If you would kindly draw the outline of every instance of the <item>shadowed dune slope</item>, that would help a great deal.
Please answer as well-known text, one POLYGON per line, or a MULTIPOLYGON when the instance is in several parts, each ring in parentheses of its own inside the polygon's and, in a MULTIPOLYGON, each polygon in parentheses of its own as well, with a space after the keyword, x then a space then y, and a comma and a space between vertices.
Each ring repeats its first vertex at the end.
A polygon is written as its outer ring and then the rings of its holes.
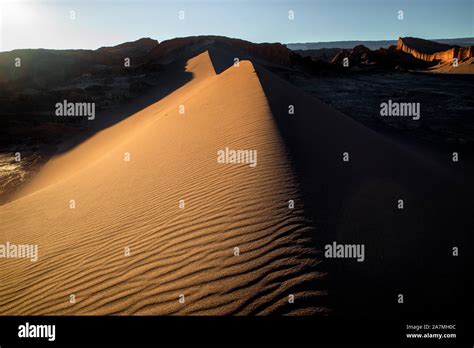
POLYGON ((218 75, 214 71, 209 55, 206 51, 188 62, 187 70, 193 73, 194 79, 170 95, 127 119, 95 135, 68 152, 50 161, 16 199, 0 207, 0 242, 39 244, 39 259, 36 263, 23 259, 0 259, 0 314, 159 314, 198 315, 243 314, 301 314, 326 313, 327 305, 322 257, 308 237, 316 233, 304 217, 298 184, 260 83, 250 62, 244 61, 218 75), (257 150, 257 165, 254 169, 245 164, 217 164, 217 151, 225 148, 257 150), (295 200, 295 210, 288 209, 289 199, 295 200), (295 304, 288 304, 289 294, 295 295, 295 304), (179 105, 185 105, 185 115, 179 114, 179 105), (76 304, 70 304, 70 294, 75 294, 76 304), (130 153, 130 162, 124 161, 124 153, 130 153), (75 200, 75 209, 68 208, 71 199, 75 200), (182 293, 185 297, 184 304, 177 301, 182 293), (130 256, 125 256, 124 249, 130 247, 130 256), (184 199, 184 210, 179 207, 179 201, 184 199), (233 255, 239 247, 240 256, 233 255))
MULTIPOLYGON (((416 313, 432 313, 448 315, 465 311, 470 294, 465 285, 468 281, 466 267, 468 252, 453 258, 452 247, 469 245, 469 235, 473 227, 472 212, 473 194, 472 181, 451 170, 458 164, 452 161, 452 152, 446 152, 444 164, 431 162, 423 153, 394 142, 371 130, 313 97, 307 95, 262 67, 255 67, 279 130, 288 148, 302 188, 305 211, 317 227, 318 233, 313 236, 323 243, 330 242, 364 244, 366 261, 358 263, 353 260, 336 260, 329 262, 330 292, 335 303, 334 312, 346 316, 390 317, 395 314, 416 313), (409 300, 402 306, 398 305, 395 296, 402 292, 409 300), (294 115, 288 115, 288 105, 294 105, 294 115), (347 153, 349 161, 343 162, 343 153, 347 153), (403 200, 403 209, 399 209, 399 200, 403 200)), ((378 105, 374 105, 374 113, 379 113, 378 105)))

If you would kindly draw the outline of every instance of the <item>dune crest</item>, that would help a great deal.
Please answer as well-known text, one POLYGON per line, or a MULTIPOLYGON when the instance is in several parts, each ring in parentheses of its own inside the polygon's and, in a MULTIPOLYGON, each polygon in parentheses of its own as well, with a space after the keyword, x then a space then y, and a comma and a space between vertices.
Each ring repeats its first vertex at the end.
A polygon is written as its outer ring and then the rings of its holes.
POLYGON ((207 51, 188 62, 187 68, 195 78, 172 94, 119 123, 102 131, 70 151, 48 163, 33 182, 21 192, 18 199, 0 207, 0 242, 39 244, 38 262, 15 259, 3 259, 0 274, 0 314, 56 315, 119 314, 189 314, 204 315, 241 314, 310 314, 327 311, 324 274, 320 269, 320 255, 308 238, 313 230, 305 219, 297 181, 275 124, 266 98, 252 64, 245 60, 216 76, 207 51), (217 152, 226 148, 251 149, 258 152, 258 164, 254 167, 239 163, 218 163, 217 152), (295 209, 289 209, 289 200, 295 200, 295 209), (69 300, 73 293, 77 301, 73 305, 69 300), (296 303, 289 303, 289 295, 294 295, 296 303), (75 201, 75 209, 70 209, 70 200, 75 201), (131 161, 123 160, 126 153, 131 161))

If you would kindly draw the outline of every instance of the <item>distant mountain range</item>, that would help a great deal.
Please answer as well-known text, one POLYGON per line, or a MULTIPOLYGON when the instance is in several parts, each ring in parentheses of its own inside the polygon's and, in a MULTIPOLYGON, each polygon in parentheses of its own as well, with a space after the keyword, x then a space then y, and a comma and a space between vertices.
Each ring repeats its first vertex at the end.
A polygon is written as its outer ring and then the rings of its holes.
POLYGON ((327 48, 296 50, 291 51, 302 57, 313 68, 317 65, 326 70, 330 69, 335 66, 341 67, 346 60, 347 67, 359 69, 367 69, 371 70, 375 69, 418 70, 433 70, 455 73, 472 74, 474 71, 474 46, 468 45, 468 41, 464 39, 457 39, 453 41, 458 44, 447 44, 446 41, 442 42, 410 37, 400 38, 399 38, 395 45, 391 45, 387 48, 371 49, 364 45, 357 45, 349 49, 343 48, 327 48), (455 58, 457 59, 457 65, 453 67, 453 63, 455 58), (307 60, 311 60, 310 64, 307 60))
MULTIPOLYGON (((297 43, 290 43, 285 45, 292 50, 303 50, 329 48, 351 49, 359 45, 363 45, 371 50, 375 50, 381 48, 387 48, 392 45, 397 45, 397 40, 389 40, 367 41, 341 41, 319 42, 297 43)), ((439 39, 434 39, 430 40, 436 42, 450 45, 467 46, 474 46, 474 37, 469 37, 467 38, 439 39)))

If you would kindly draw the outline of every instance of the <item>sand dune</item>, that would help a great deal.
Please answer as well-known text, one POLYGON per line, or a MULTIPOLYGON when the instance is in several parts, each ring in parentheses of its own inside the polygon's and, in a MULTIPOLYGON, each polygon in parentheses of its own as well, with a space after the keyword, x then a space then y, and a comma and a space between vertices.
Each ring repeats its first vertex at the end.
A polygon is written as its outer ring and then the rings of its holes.
POLYGON ((217 46, 188 60, 185 71, 193 78, 172 93, 122 121, 104 129, 47 163, 28 186, 17 192, 14 200, 0 207, 0 242, 39 244, 39 261, 0 259, 0 314, 184 314, 207 315, 236 314, 326 314, 331 311, 344 317, 390 316, 401 311, 447 313, 462 309, 468 295, 461 285, 465 281, 461 257, 451 257, 451 247, 464 244, 471 225, 472 190, 454 170, 450 152, 440 164, 421 152, 371 130, 289 84, 259 64, 243 60, 238 67, 228 66, 236 52, 217 46), (322 245, 333 241, 366 245, 366 262, 323 262, 322 245), (226 148, 257 150, 257 166, 217 163, 217 152, 226 148), (398 290, 405 293, 411 301, 400 308, 393 298, 398 290), (342 162, 342 152, 350 152, 350 162, 342 162), (396 209, 400 197, 406 202, 404 210, 396 209), (295 106, 295 115, 288 115, 288 105, 295 106), (295 200, 295 209, 288 209, 288 200, 295 200), (76 209, 69 209, 70 199, 76 200, 76 209), (76 296, 76 304, 69 303, 71 293, 76 296), (289 303, 289 295, 295 295, 295 303, 289 303), (124 153, 130 154, 130 161, 124 161, 124 153), (130 256, 125 256, 124 249, 130 247, 130 256), (184 304, 178 301, 181 294, 185 296, 184 304), (240 256, 234 256, 235 248, 239 248, 240 256))
MULTIPOLYGON (((464 164, 452 162, 452 152, 443 151, 441 160, 436 160, 424 151, 371 130, 313 97, 300 92, 296 87, 260 66, 255 67, 279 130, 290 152, 304 196, 305 210, 318 229, 314 237, 325 242, 355 243, 365 245, 367 259, 363 262, 330 262, 328 273, 331 277, 329 291, 335 314, 345 317, 392 318, 395 313, 434 313, 449 316, 464 310, 470 294, 463 284, 468 281, 463 259, 452 256, 452 247, 467 244, 472 226, 472 202, 473 192, 468 173, 459 173, 453 169, 463 169, 464 164), (411 300, 401 308, 394 300, 395 291, 404 292, 411 300), (287 109, 290 104, 295 108, 295 117, 288 117, 287 109), (350 161, 344 163, 341 156, 346 151, 350 156, 350 161), (404 208, 399 210, 396 202, 403 198, 404 208)), ((468 158, 469 153, 462 153, 463 158, 468 158)))
POLYGON ((310 239, 313 229, 306 219, 297 181, 258 78, 248 60, 217 75, 206 52, 188 61, 187 68, 194 79, 170 95, 121 122, 98 133, 73 149, 50 161, 30 184, 17 193, 16 199, 0 207, 0 242, 39 244, 39 260, 3 259, 0 274, 0 314, 161 314, 309 314, 327 311, 325 279, 320 263, 321 255, 310 239), (258 164, 254 169, 247 164, 217 164, 217 151, 226 148, 258 150, 258 164), (295 209, 288 209, 289 199, 295 200, 295 209), (294 305, 287 302, 290 294, 296 296, 294 305), (185 105, 185 115, 179 114, 179 105, 185 105), (70 294, 75 294, 76 304, 70 304, 70 294), (71 199, 75 200, 75 210, 68 207, 71 199), (124 153, 130 153, 130 162, 124 161, 124 153), (130 247, 130 256, 125 256, 124 249, 130 247), (184 210, 179 207, 179 201, 184 199, 184 210), (178 301, 181 294, 185 296, 184 304, 178 301), (236 246, 240 251, 240 256, 234 256, 236 246))

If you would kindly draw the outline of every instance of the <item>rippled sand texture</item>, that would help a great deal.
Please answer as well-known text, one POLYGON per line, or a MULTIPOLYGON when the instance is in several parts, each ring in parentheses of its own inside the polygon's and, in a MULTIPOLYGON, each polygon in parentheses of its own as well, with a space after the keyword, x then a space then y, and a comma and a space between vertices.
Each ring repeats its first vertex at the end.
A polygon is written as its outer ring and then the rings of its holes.
POLYGON ((216 75, 207 51, 188 61, 187 70, 194 75, 191 81, 170 95, 121 122, 98 133, 70 151, 51 160, 12 202, 0 207, 0 242, 39 244, 39 259, 36 263, 23 259, 0 259, 0 314, 58 315, 65 314, 83 315, 124 314, 162 315, 297 314, 325 313, 327 309, 324 272, 320 270, 322 254, 312 246, 310 235, 315 232, 305 220, 297 182, 262 88, 251 62, 245 61, 216 75), (237 149, 254 149, 258 151, 258 165, 253 169, 246 164, 217 164, 217 151, 226 147, 237 149), (75 199, 76 209, 69 209, 70 199, 75 199), (287 208, 290 199, 295 200, 295 209, 287 208), (179 105, 185 105, 185 115, 179 114, 179 105), (76 304, 70 304, 70 294, 75 294, 76 304), (295 295, 295 303, 289 304, 289 294, 295 295), (130 162, 124 161, 125 152, 130 153, 130 162), (126 247, 130 248, 130 256, 124 255, 126 247), (179 207, 180 200, 184 200, 184 209, 179 207), (239 248, 240 256, 235 256, 235 248, 239 248), (183 293, 185 302, 178 301, 183 293))

